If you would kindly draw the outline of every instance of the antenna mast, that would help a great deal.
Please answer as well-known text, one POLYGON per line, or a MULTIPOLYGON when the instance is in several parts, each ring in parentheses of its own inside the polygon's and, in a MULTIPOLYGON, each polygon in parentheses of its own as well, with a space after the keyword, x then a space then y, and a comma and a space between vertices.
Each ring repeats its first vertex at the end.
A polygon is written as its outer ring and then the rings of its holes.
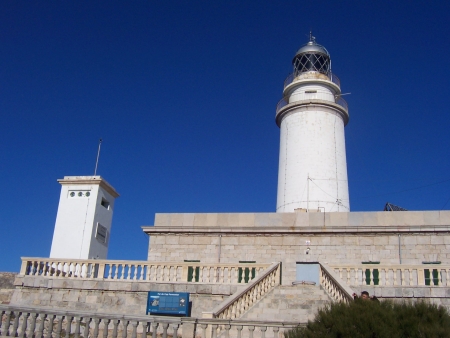
POLYGON ((94 175, 95 176, 96 176, 98 165, 99 158, 100 152, 102 141, 101 137, 99 140, 98 151, 97 155, 95 168, 94 175))

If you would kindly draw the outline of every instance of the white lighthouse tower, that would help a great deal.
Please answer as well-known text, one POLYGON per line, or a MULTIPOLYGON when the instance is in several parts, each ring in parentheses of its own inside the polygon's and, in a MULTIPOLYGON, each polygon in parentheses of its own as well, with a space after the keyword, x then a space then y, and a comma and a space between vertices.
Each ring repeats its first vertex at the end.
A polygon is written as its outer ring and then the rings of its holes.
POLYGON ((293 72, 284 82, 283 99, 278 103, 276 111, 276 122, 280 129, 280 144, 277 201, 276 212, 293 212, 300 209, 304 211, 341 212, 350 212, 347 172, 344 127, 349 122, 348 105, 341 97, 340 80, 332 73, 330 55, 324 47, 316 43, 315 38, 310 34, 310 41, 299 49, 293 60, 293 72))

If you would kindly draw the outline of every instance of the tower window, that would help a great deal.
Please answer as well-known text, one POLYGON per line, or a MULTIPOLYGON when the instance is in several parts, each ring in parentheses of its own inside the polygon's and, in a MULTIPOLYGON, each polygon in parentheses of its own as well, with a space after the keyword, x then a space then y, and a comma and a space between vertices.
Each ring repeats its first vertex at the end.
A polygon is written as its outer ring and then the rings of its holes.
POLYGON ((107 235, 108 233, 107 228, 99 223, 97 223, 96 235, 95 236, 100 243, 106 244, 107 240, 107 235))
POLYGON ((317 93, 317 90, 308 90, 306 91, 304 92, 306 93, 317 93))
POLYGON ((109 210, 110 208, 110 204, 106 199, 102 198, 101 205, 107 209, 109 210))

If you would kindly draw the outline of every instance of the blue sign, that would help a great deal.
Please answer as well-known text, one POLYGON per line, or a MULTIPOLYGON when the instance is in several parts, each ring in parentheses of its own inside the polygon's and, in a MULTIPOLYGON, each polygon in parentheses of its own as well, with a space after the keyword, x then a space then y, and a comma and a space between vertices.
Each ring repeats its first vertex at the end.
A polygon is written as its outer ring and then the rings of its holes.
POLYGON ((189 314, 189 293, 162 292, 156 292, 150 291, 148 293, 147 310, 147 314, 172 314, 188 316, 189 314))

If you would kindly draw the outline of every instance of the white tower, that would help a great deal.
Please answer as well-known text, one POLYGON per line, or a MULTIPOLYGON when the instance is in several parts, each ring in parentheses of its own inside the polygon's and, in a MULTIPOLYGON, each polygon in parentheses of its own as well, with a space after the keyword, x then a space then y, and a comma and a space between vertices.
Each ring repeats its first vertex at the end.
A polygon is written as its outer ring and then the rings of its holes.
POLYGON ((347 173, 344 126, 348 123, 349 117, 347 103, 341 97, 340 81, 331 71, 331 60, 328 51, 322 46, 315 42, 315 38, 310 35, 310 41, 298 50, 293 60, 293 72, 284 82, 283 99, 278 103, 276 111, 276 122, 280 129, 280 149, 277 200, 277 212, 293 212, 297 209, 303 209, 309 211, 336 212, 350 212, 347 173))
POLYGON ((119 195, 112 186, 99 176, 66 176, 58 181, 62 186, 50 255, 51 258, 94 259, 106 259, 107 255, 115 199, 119 195))

